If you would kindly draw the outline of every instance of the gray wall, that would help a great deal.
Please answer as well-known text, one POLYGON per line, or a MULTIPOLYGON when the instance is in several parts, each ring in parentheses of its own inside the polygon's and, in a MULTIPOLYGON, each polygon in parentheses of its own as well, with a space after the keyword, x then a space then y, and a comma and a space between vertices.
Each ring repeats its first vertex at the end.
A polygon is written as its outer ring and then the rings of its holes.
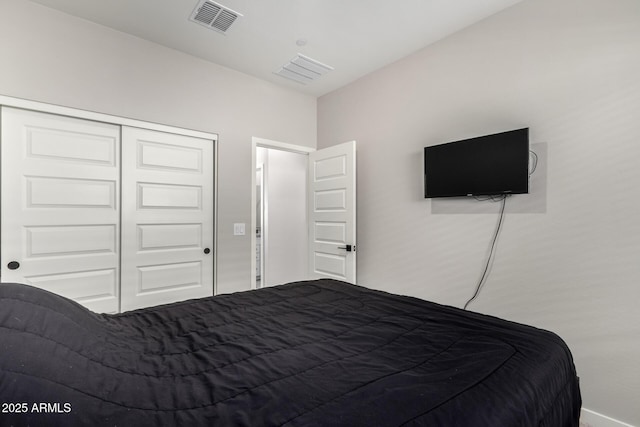
POLYGON ((531 127, 531 144, 545 151, 532 194, 509 197, 507 211, 490 278, 470 309, 549 329, 561 335, 572 349, 578 369, 586 408, 640 426, 640 309, 640 197, 640 2, 633 0, 529 0, 519 4, 319 99, 318 106, 318 149, 354 138, 358 143, 358 278, 361 285, 414 296, 460 307, 471 296, 482 271, 497 220, 498 204, 475 210, 476 202, 456 201, 452 207, 423 199, 423 146, 527 126, 531 127))
POLYGON ((255 173, 251 160, 251 137, 255 136, 305 146, 316 147, 316 99, 198 59, 158 45, 22 0, 0 0, 0 94, 10 96, 215 133, 219 133, 218 256, 218 293, 249 289, 251 270, 250 232, 243 236, 233 236, 233 223, 245 222, 249 231, 251 220, 251 174, 255 173))

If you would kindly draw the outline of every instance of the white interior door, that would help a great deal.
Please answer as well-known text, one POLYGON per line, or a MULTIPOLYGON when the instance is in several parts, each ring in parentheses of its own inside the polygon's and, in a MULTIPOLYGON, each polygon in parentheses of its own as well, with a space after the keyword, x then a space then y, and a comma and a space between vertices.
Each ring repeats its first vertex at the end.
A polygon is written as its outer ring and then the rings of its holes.
POLYGON ((1 254, 1 278, 3 282, 14 282, 30 284, 69 297, 97 312, 117 312, 119 300, 119 169, 120 130, 119 126, 49 114, 3 107, 2 115, 1 254))
POLYGON ((309 153, 308 181, 309 225, 309 272, 310 278, 330 277, 352 283, 356 281, 356 143, 352 141, 309 153))
POLYGON ((214 223, 214 142, 210 140, 136 128, 122 127, 122 181, 122 214, 125 219, 122 226, 122 311, 176 301, 213 295, 214 223))

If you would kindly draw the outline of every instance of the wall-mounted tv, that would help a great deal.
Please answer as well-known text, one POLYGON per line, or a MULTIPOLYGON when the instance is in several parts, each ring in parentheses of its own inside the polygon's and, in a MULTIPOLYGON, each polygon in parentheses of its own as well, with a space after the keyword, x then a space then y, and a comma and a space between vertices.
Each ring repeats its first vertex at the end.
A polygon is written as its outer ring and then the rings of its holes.
POLYGON ((529 128, 515 130, 432 146, 424 147, 424 166, 425 198, 494 195, 517 194, 528 193, 529 181, 529 128))

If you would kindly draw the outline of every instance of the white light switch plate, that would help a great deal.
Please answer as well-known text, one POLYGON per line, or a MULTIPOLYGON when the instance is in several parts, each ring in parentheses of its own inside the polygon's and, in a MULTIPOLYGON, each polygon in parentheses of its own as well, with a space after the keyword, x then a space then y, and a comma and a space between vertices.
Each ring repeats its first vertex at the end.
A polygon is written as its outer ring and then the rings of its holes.
POLYGON ((243 235, 245 235, 245 223, 234 223, 234 235, 238 236, 243 235))

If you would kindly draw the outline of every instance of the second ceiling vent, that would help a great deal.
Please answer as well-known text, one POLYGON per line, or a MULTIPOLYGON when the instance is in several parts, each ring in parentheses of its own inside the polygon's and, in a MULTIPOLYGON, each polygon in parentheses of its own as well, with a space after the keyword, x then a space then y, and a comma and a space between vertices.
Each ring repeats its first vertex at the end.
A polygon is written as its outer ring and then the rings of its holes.
POLYGON ((310 83, 328 72, 333 70, 333 67, 327 65, 305 56, 301 54, 297 54, 293 59, 281 67, 282 68, 274 73, 288 79, 304 84, 310 83))
POLYGON ((201 0, 197 5, 190 17, 190 20, 204 26, 224 34, 238 18, 243 16, 241 14, 217 3, 207 0, 201 0))

